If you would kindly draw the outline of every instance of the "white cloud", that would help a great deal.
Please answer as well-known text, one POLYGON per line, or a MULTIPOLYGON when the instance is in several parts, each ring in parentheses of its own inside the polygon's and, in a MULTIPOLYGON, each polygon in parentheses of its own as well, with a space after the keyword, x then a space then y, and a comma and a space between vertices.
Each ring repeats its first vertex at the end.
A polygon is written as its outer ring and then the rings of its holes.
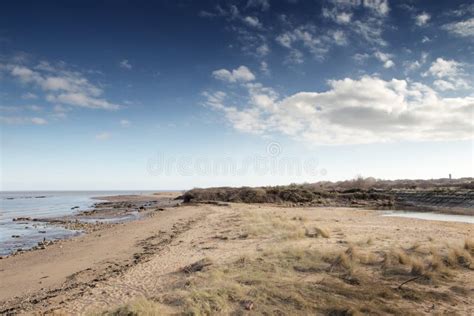
POLYGON ((260 64, 260 70, 263 74, 267 75, 271 74, 270 73, 269 67, 267 62, 263 61, 260 64))
POLYGON ((405 61, 403 64, 406 71, 407 72, 414 71, 420 69, 426 62, 428 57, 428 53, 424 52, 421 53, 421 57, 419 60, 411 61, 405 61))
POLYGON ((337 30, 335 31, 331 31, 330 34, 331 35, 333 39, 335 44, 341 46, 347 45, 348 41, 345 33, 341 30, 337 30))
POLYGON ((363 5, 366 7, 371 9, 380 15, 385 16, 389 13, 390 9, 389 7, 388 0, 363 0, 363 5))
POLYGON ((422 12, 422 13, 416 16, 415 17, 415 21, 416 25, 421 26, 422 26, 426 25, 431 18, 431 15, 425 12, 422 12))
POLYGON ((84 93, 78 92, 76 93, 64 93, 56 95, 49 94, 46 99, 51 102, 56 102, 68 105, 80 106, 81 107, 100 109, 113 110, 120 108, 118 105, 111 103, 104 99, 96 98, 90 96, 84 93))
POLYGON ((382 35, 384 23, 380 19, 372 18, 368 18, 363 21, 357 20, 351 25, 354 32, 360 36, 366 41, 371 44, 379 46, 387 46, 387 42, 382 38, 382 35))
POLYGON ((388 81, 375 77, 365 76, 359 79, 329 80, 329 89, 322 92, 300 92, 281 99, 272 89, 257 84, 247 85, 248 99, 238 107, 227 103, 236 104, 235 100, 229 100, 229 96, 224 92, 206 93, 207 105, 223 114, 227 121, 236 129, 243 132, 265 135, 276 133, 286 135, 298 140, 313 144, 337 145, 342 144, 354 144, 408 140, 444 140, 469 139, 473 137, 472 130, 474 123, 471 118, 474 107, 474 97, 442 98, 432 88, 420 83, 394 79, 388 81))
POLYGON ((132 66, 127 59, 125 59, 119 62, 119 66, 124 69, 131 70, 133 67, 132 66))
POLYGON ((433 84, 438 90, 443 91, 452 90, 456 90, 456 88, 454 84, 448 81, 439 79, 440 80, 435 80, 433 84))
POLYGON ((394 66, 395 64, 391 59, 393 56, 390 54, 383 53, 379 51, 376 51, 374 54, 375 57, 383 63, 384 68, 390 68, 394 66))
POLYGON ((425 43, 429 42, 432 40, 427 36, 423 36, 422 41, 420 42, 425 43))
POLYGON ((339 24, 347 24, 351 22, 353 14, 350 12, 340 12, 335 8, 331 9, 325 8, 323 8, 322 15, 323 13, 323 17, 330 19, 339 24))
POLYGON ((384 17, 387 16, 390 10, 388 0, 330 0, 329 2, 338 10, 345 10, 352 9, 358 7, 363 7, 370 10, 370 12, 376 15, 384 17))
POLYGON ((371 44, 378 46, 386 46, 387 44, 385 40, 383 40, 382 35, 383 30, 387 24, 385 20, 390 10, 388 0, 356 0, 352 1, 340 0, 329 0, 326 5, 322 10, 322 16, 333 21, 338 24, 350 26, 349 31, 371 44), (367 9, 360 13, 355 14, 355 10, 360 11, 360 7, 367 9))
POLYGON ((466 20, 458 22, 455 22, 443 25, 443 27, 442 28, 451 33, 457 36, 464 37, 469 37, 474 36, 474 18, 471 18, 466 20))
POLYGON ((288 55, 285 59, 285 63, 290 64, 302 64, 304 61, 303 54, 297 49, 291 49, 289 54, 288 55))
POLYGON ((299 45, 302 46, 306 49, 317 59, 323 59, 328 52, 331 46, 335 44, 338 45, 346 45, 347 39, 344 32, 339 30, 330 30, 324 34, 317 30, 316 26, 311 24, 306 24, 284 32, 278 35, 275 39, 280 45, 290 50, 290 56, 287 57, 287 61, 297 61, 293 63, 299 63, 303 61, 303 56, 299 48, 295 48, 299 45))
POLYGON ((258 28, 262 27, 262 26, 258 18, 257 17, 247 16, 242 20, 246 23, 246 24, 252 27, 258 28))
POLYGON ((433 62, 428 71, 428 73, 434 76, 439 78, 448 77, 454 77, 459 75, 462 70, 461 71, 462 68, 460 63, 453 60, 446 60, 442 58, 438 58, 433 62))
POLYGON ((254 75, 247 67, 242 65, 236 69, 230 71, 226 69, 222 69, 216 70, 212 73, 213 77, 220 80, 229 82, 233 83, 238 82, 246 82, 255 80, 255 76, 254 75))
POLYGON ((449 10, 447 13, 447 15, 451 16, 455 16, 459 17, 467 15, 474 15, 474 4, 470 4, 464 3, 465 4, 461 4, 457 9, 449 10))
POLYGON ((98 140, 104 141, 110 139, 112 135, 108 132, 102 132, 98 134, 94 137, 98 140))
POLYGON ((269 54, 270 50, 270 49, 266 43, 264 43, 258 47, 257 50, 257 54, 260 56, 265 56, 269 54))
POLYGON ((364 63, 370 56, 369 54, 365 53, 355 53, 352 58, 358 63, 364 63))
POLYGON ((471 18, 466 20, 458 22, 455 22, 443 25, 442 28, 453 34, 457 36, 464 37, 469 37, 474 36, 474 18, 471 18))
POLYGON ((129 120, 123 119, 121 120, 120 121, 120 125, 123 127, 129 127, 131 124, 129 120))
MULTIPOLYGON (((59 66, 54 66, 44 60, 32 69, 26 66, 17 64, 9 64, 2 68, 3 70, 26 85, 32 85, 41 89, 46 95, 47 101, 83 107, 103 109, 119 109, 119 104, 112 103, 101 97, 103 93, 102 89, 98 86, 93 84, 80 72, 66 69, 64 63, 60 63, 59 66)), ((23 96, 31 99, 38 96, 36 94, 28 93, 23 96)))

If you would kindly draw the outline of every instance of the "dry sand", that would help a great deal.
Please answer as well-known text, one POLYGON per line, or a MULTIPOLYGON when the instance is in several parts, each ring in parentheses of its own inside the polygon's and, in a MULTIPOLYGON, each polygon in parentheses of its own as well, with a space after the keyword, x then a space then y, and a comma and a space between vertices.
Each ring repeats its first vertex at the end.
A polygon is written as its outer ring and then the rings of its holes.
MULTIPOLYGON (((59 311, 69 314, 82 314, 114 308, 138 297, 154 298, 164 292, 181 277, 180 269, 202 258, 209 258, 216 264, 225 264, 247 253, 251 255, 271 246, 275 241, 264 238, 236 238, 242 228, 236 225, 238 217, 244 212, 264 213, 291 217, 300 216, 330 232, 330 238, 307 239, 300 241, 304 247, 317 248, 328 252, 343 249, 349 244, 365 244, 366 250, 381 251, 398 247, 409 248, 415 244, 433 247, 460 244, 466 239, 474 237, 474 225, 462 223, 425 221, 405 218, 382 217, 378 211, 344 208, 287 208, 269 205, 231 204, 227 205, 193 205, 169 208, 144 219, 115 226, 70 240, 64 240, 45 249, 30 252, 0 260, 0 313, 45 313, 59 311)), ((453 282, 469 289, 468 293, 456 298, 456 307, 441 301, 437 306, 437 312, 450 312, 462 314, 472 313, 474 304, 474 271, 465 269, 459 272, 453 282)), ((420 314, 432 314, 431 304, 406 302, 414 306, 420 314)), ((447 285, 439 291, 450 291, 447 285)))

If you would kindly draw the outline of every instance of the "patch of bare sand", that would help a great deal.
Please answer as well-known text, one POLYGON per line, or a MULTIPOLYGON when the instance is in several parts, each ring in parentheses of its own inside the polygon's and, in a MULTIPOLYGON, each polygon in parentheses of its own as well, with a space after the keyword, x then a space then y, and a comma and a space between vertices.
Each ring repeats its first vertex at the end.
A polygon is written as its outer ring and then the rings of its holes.
POLYGON ((104 281, 115 275, 121 275, 125 270, 155 253, 159 247, 163 247, 194 223, 205 217, 209 210, 202 208, 198 210, 193 210, 185 208, 172 208, 143 219, 118 225, 76 238, 60 241, 45 249, 28 252, 0 260, 0 313, 9 311, 32 310, 46 311, 62 305, 67 301, 83 295, 98 282, 104 281))
MULTIPOLYGON (((138 222, 125 224, 115 235, 134 234, 135 229, 148 231, 135 238, 126 237, 131 241, 123 246, 122 260, 130 260, 130 256, 140 246, 144 259, 94 281, 92 286, 82 288, 79 294, 71 290, 61 290, 58 295, 27 306, 31 310, 42 312, 59 311, 72 314, 84 314, 114 309, 118 306, 142 298, 160 301, 178 291, 185 291, 193 281, 205 287, 207 275, 204 271, 199 282, 181 272, 183 268, 204 258, 211 261, 217 272, 230 270, 241 257, 248 257, 257 262, 263 253, 285 247, 297 247, 329 255, 346 252, 349 247, 353 246, 368 254, 381 255, 397 249, 426 248, 437 248, 446 249, 454 245, 461 246, 465 239, 473 238, 473 225, 461 223, 435 222, 402 218, 383 217, 375 211, 341 208, 287 208, 264 205, 231 204, 230 206, 213 206, 207 205, 185 206, 168 211, 166 218, 155 217, 138 222), (182 222, 185 228, 178 229, 173 234, 173 223, 182 222), (160 234, 159 229, 167 230, 168 234, 160 234)), ((396 293, 396 300, 393 296, 372 298, 377 304, 397 310, 410 310, 417 314, 447 313, 470 314, 474 305, 474 280, 473 271, 468 269, 457 269, 445 282, 428 284, 415 281, 407 284, 403 293, 395 292, 401 281, 408 280, 411 276, 389 279, 379 282, 396 293), (416 290, 430 292, 427 298, 412 297, 416 290)), ((331 291, 324 282, 340 277, 327 275, 333 272, 332 263, 330 270, 322 270, 309 276, 305 274, 301 280, 309 280, 314 283, 315 290, 331 291)), ((177 303, 165 305, 163 313, 183 312, 182 306, 177 303)), ((30 283, 36 291, 40 275, 29 281, 25 278, 20 292, 24 293, 30 283)), ((375 274, 372 268, 362 267, 367 275, 372 274, 373 281, 380 276, 375 274)), ((359 288, 344 289, 350 297, 342 298, 349 302, 351 293, 358 293, 359 288)), ((10 270, 10 286, 14 287, 15 274, 10 270)), ((110 245, 106 248, 113 254, 121 249, 110 245)), ((28 266, 19 266, 15 271, 20 275, 28 266)), ((57 286, 61 283, 59 279, 49 287, 57 286)), ((71 254, 71 258, 80 259, 80 252, 75 256, 71 254)), ((56 264, 62 265, 58 262, 51 262, 51 271, 56 264)), ((26 265, 19 256, 17 263, 26 265)), ((90 254, 90 260, 94 261, 95 254, 90 254)), ((37 260, 33 252, 30 260, 37 260)), ((30 266, 35 270, 36 264, 32 262, 30 266)), ((8 273, 1 271, 0 278, 8 273)), ((334 293, 334 298, 342 294, 334 293)), ((255 306, 257 314, 259 306, 255 306)))

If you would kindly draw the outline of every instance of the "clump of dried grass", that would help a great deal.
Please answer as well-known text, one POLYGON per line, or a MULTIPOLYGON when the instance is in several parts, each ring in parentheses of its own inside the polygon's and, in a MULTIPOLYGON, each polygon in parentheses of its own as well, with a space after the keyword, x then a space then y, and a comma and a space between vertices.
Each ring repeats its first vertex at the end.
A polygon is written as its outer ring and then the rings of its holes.
POLYGON ((474 269, 473 259, 469 251, 464 248, 458 247, 452 247, 449 251, 445 261, 446 261, 449 266, 453 267, 460 266, 465 268, 474 269))
POLYGON ((144 298, 140 298, 118 307, 115 309, 98 313, 91 315, 114 316, 136 316, 134 315, 147 316, 160 315, 164 314, 164 310, 162 305, 150 300, 144 298))
POLYGON ((310 227, 306 227, 305 230, 305 236, 311 238, 315 238, 319 237, 328 238, 330 237, 330 233, 325 229, 317 227, 312 226, 310 227))
POLYGON ((474 239, 465 239, 464 244, 464 249, 470 253, 472 255, 474 255, 474 239))

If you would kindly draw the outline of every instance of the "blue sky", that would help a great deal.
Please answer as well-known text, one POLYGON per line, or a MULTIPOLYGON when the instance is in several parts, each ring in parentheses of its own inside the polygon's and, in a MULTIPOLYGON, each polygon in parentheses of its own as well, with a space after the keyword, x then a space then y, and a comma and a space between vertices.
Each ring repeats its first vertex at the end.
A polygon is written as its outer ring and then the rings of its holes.
POLYGON ((276 1, 264 0, 224 1, 18 1, 0 3, 0 60, 1 190, 177 189, 221 185, 263 185, 345 179, 360 175, 386 179, 456 177, 473 176, 474 68, 474 5, 471 1, 375 0, 276 1))

